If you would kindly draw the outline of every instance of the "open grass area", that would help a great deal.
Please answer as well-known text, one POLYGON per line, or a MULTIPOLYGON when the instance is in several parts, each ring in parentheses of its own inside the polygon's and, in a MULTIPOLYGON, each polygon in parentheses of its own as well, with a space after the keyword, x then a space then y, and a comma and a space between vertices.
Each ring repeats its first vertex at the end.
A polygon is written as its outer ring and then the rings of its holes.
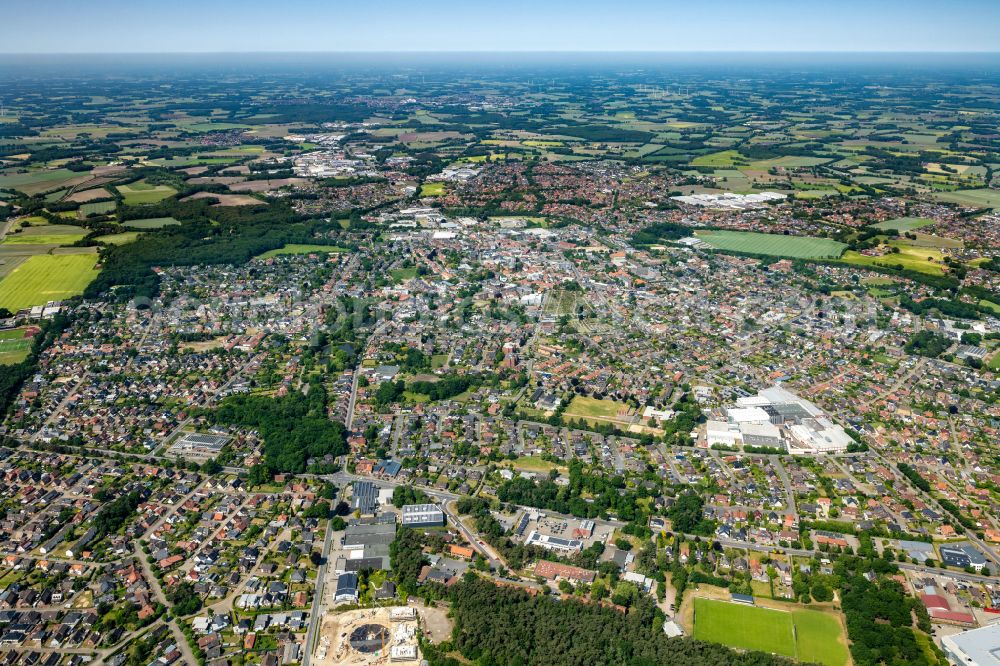
POLYGON ((926 218, 912 217, 904 217, 885 221, 872 225, 874 227, 881 230, 896 230, 901 232, 915 229, 934 224, 934 220, 926 218))
POLYGON ((391 270, 390 274, 394 281, 398 283, 412 279, 416 277, 417 273, 416 267, 409 268, 400 268, 391 270))
POLYGON ((627 408, 626 404, 610 400, 603 400, 582 396, 575 396, 568 406, 564 413, 566 417, 574 418, 581 417, 585 418, 592 417, 618 420, 619 411, 627 408))
POLYGON ((338 246, 307 244, 288 244, 280 248, 263 253, 257 258, 269 258, 278 256, 316 253, 321 254, 340 253, 349 251, 346 249, 338 246))
POLYGON ((842 627, 835 615, 817 610, 802 610, 784 611, 709 599, 697 598, 695 604, 694 638, 724 644, 731 647, 768 652, 828 666, 844 666, 848 660, 848 650, 842 638, 842 627))
POLYGON ((840 259, 846 263, 859 266, 871 266, 895 268, 900 267, 930 275, 942 275, 944 271, 942 266, 927 258, 934 256, 934 251, 927 248, 910 248, 901 248, 900 253, 881 256, 866 256, 852 250, 846 251, 840 259))
POLYGON ((842 255, 847 245, 833 240, 821 238, 758 233, 754 232, 720 231, 701 231, 696 236, 716 249, 782 257, 812 259, 827 258, 836 258, 842 255))
POLYGON ((990 310, 995 314, 1000 315, 1000 304, 995 303, 989 300, 981 299, 978 304, 982 307, 986 308, 990 310))
POLYGON ((428 196, 443 196, 445 193, 445 184, 442 182, 432 182, 428 183, 423 183, 421 186, 419 196, 423 197, 428 196))
POLYGON ((513 467, 519 470, 531 472, 547 473, 549 470, 559 468, 561 466, 543 459, 537 456, 522 456, 513 461, 513 467))
POLYGON ((97 275, 99 271, 95 269, 96 256, 92 254, 72 254, 70 255, 37 255, 29 258, 18 266, 0 281, 0 306, 13 311, 79 295, 97 275))
POLYGON ((118 189, 122 196, 126 205, 139 205, 157 203, 171 196, 175 195, 177 191, 170 187, 165 185, 155 185, 147 183, 144 181, 139 181, 128 185, 118 185, 118 189))

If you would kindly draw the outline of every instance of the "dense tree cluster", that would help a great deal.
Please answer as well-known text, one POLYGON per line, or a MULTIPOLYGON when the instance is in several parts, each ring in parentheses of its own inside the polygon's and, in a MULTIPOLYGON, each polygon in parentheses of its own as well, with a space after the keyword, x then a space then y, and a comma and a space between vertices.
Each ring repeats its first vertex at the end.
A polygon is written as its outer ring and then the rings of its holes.
POLYGON ((587 472, 580 460, 572 460, 569 464, 569 484, 561 487, 549 478, 539 481, 518 477, 502 482, 496 492, 501 502, 507 502, 571 514, 580 518, 594 518, 613 513, 622 520, 630 522, 646 515, 646 510, 640 500, 650 496, 649 491, 643 486, 628 490, 623 476, 603 476, 587 472))
POLYGON ((390 558, 393 575, 399 587, 408 592, 414 591, 418 584, 418 577, 423 566, 428 563, 423 551, 423 547, 419 533, 406 527, 399 527, 394 540, 390 545, 390 558))
POLYGON ((692 227, 674 223, 665 222, 652 225, 636 232, 633 236, 633 242, 637 245, 652 245, 661 243, 664 241, 673 241, 690 236, 694 233, 695 229, 692 227))
POLYGON ((711 535, 714 531, 714 524, 705 518, 703 512, 704 500, 699 494, 692 492, 685 492, 678 497, 667 511, 667 517, 671 519, 673 530, 684 534, 711 535))
POLYGON ((857 666, 875 666, 879 664, 905 664, 913 666, 937 666, 937 661, 930 658, 918 642, 912 626, 914 609, 920 604, 918 600, 908 596, 898 582, 887 577, 897 571, 896 565, 881 559, 864 559, 852 556, 842 556, 836 561, 834 572, 841 582, 841 603, 846 619, 852 657, 857 666), (870 580, 864 575, 870 572, 876 573, 875 580, 870 580))
POLYGON ((976 306, 962 301, 930 298, 915 301, 905 295, 900 297, 900 307, 922 316, 932 311, 936 310, 945 316, 966 319, 980 319, 980 309, 976 306))
POLYGON ((143 500, 142 494, 138 491, 133 491, 103 505, 93 520, 93 526, 97 531, 97 537, 99 538, 105 535, 115 533, 120 530, 134 513, 136 509, 143 500))
MULTIPOLYGON (((674 666, 766 666, 791 663, 781 658, 756 652, 738 653, 723 646, 695 641, 687 638, 668 639, 661 630, 663 616, 648 597, 641 597, 626 614, 602 606, 574 601, 561 601, 545 596, 531 596, 522 589, 495 586, 470 574, 451 589, 452 612, 455 619, 453 645, 465 658, 483 666, 517 665, 524 666, 577 666, 581 664, 648 666, 667 664, 674 666)), ((441 665, 452 664, 454 660, 431 662, 441 665)))
POLYGON ((216 423, 257 429, 264 440, 264 460, 268 470, 276 472, 302 473, 306 471, 308 458, 321 458, 327 455, 338 456, 347 453, 346 432, 343 424, 329 420, 326 411, 326 392, 320 383, 310 384, 308 395, 294 394, 278 397, 244 394, 236 394, 225 399, 213 415, 216 423))
POLYGON ((409 386, 409 390, 413 392, 428 395, 431 400, 445 400, 451 398, 479 385, 481 382, 481 378, 465 375, 448 375, 434 382, 422 381, 412 382, 409 386))
POLYGON ((411 486, 401 485, 394 489, 392 497, 392 504, 397 508, 401 508, 405 505, 431 503, 431 498, 424 492, 411 486))
POLYGON ((35 374, 39 356, 65 329, 68 325, 68 319, 62 314, 57 314, 53 319, 41 323, 42 331, 35 336, 28 357, 19 363, 4 365, 0 377, 0 416, 5 415, 16 398, 24 383, 27 379, 35 374))
POLYGON ((919 489, 925 492, 929 492, 931 488, 930 483, 919 474, 919 472, 907 463, 899 463, 897 467, 901 473, 909 479, 911 483, 919 489))
POLYGON ((951 341, 946 337, 930 330, 922 330, 915 333, 904 346, 905 351, 910 354, 919 355, 931 358, 936 358, 946 351, 951 345, 951 341))
POLYGON ((202 600, 195 590, 193 583, 184 580, 167 591, 167 597, 170 602, 174 614, 178 616, 183 616, 193 614, 202 608, 202 600))

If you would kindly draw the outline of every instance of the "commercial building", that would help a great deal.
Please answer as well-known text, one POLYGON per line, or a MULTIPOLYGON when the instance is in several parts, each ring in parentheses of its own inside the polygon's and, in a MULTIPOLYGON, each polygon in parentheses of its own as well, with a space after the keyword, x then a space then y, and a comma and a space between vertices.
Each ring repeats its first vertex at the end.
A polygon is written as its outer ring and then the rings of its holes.
POLYGON ((525 542, 528 545, 538 546, 546 549, 552 551, 567 553, 572 553, 579 552, 583 547, 583 542, 576 539, 566 539, 549 535, 541 534, 536 530, 532 530, 529 534, 525 542))
POLYGON ((357 572, 364 569, 377 570, 386 570, 390 568, 389 548, 395 537, 396 528, 394 515, 388 514, 373 518, 351 520, 346 527, 341 543, 341 547, 345 554, 337 558, 334 565, 334 572, 339 573, 357 572))
POLYGON ((784 449, 793 454, 841 453, 847 450, 853 440, 842 427, 832 422, 818 406, 777 385, 761 391, 755 396, 740 397, 734 406, 721 410, 721 417, 709 420, 706 426, 706 440, 709 447, 717 445, 729 448, 740 446, 766 447, 784 449))
POLYGON ((415 504, 402 506, 401 521, 403 526, 414 528, 419 527, 439 527, 445 525, 445 516, 442 510, 436 504, 415 504))
POLYGON ((351 603, 358 600, 358 593, 359 579, 357 573, 344 573, 338 577, 334 600, 338 603, 351 603))
POLYGON ((576 583, 592 583, 595 579, 595 572, 578 567, 552 562, 545 560, 539 560, 536 565, 534 570, 535 574, 549 580, 553 580, 564 579, 576 583))
POLYGON ((356 511, 363 515, 371 515, 375 513, 378 507, 378 500, 379 488, 373 483, 369 481, 357 481, 353 483, 352 492, 352 511, 356 511))
POLYGON ((943 563, 949 566, 953 566, 962 568, 971 567, 977 571, 981 571, 987 563, 985 556, 969 543, 939 546, 939 552, 943 563))

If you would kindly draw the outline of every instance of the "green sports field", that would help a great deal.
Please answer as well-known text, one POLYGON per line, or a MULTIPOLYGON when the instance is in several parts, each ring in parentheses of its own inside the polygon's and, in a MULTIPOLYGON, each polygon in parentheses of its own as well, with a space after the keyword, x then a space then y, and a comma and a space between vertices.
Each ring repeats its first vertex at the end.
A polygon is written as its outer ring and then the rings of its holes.
POLYGON ((441 182, 422 183, 420 190, 420 196, 443 196, 445 193, 445 184, 441 182))
POLYGON ((97 259, 94 254, 71 254, 69 255, 38 255, 32 256, 18 266, 0 281, 0 306, 13 311, 79 295, 100 272, 94 268, 97 259))
POLYGON ((730 251, 781 257, 811 259, 840 257, 848 246, 835 240, 813 237, 789 236, 751 232, 725 231, 713 231, 697 232, 697 237, 717 249, 730 251))
POLYGON ((708 599, 696 598, 693 638, 700 640, 720 643, 731 647, 777 654, 808 662, 816 662, 829 666, 844 666, 848 659, 848 650, 842 638, 842 627, 835 616, 821 611, 803 609, 789 612, 708 599))
POLYGON ((26 328, 18 328, 14 329, 8 329, 0 331, 0 365, 14 364, 19 363, 28 357, 34 341, 33 337, 25 337, 26 332, 26 328))

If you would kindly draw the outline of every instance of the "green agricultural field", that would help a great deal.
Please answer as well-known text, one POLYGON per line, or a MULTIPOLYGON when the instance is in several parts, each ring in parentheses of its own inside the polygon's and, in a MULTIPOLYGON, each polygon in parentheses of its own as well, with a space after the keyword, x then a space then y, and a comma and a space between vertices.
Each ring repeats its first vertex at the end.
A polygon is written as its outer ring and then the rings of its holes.
POLYGON ((733 167, 739 162, 744 162, 745 160, 737 150, 726 150, 720 152, 703 155, 697 157, 691 161, 691 166, 726 167, 733 167))
POLYGON ((950 192, 937 192, 932 195, 938 200, 975 208, 1000 208, 1000 190, 981 188, 982 189, 958 190, 950 192))
POLYGON ((20 232, 6 235, 3 245, 70 245, 81 239, 86 235, 86 231, 80 227, 69 225, 43 225, 45 226, 29 227, 23 228, 20 232))
POLYGON ((139 181, 128 185, 119 185, 117 188, 123 197, 125 205, 139 205, 157 203, 171 196, 175 195, 177 191, 170 187, 165 185, 153 185, 143 181, 139 181))
POLYGON ((421 185, 419 196, 423 197, 426 196, 443 196, 445 193, 445 184, 442 182, 433 182, 431 183, 425 183, 421 185))
POLYGON ((347 252, 348 250, 341 247, 325 245, 303 244, 287 244, 281 248, 268 251, 258 256, 258 258, 268 258, 286 255, 292 255, 316 253, 338 253, 347 252))
POLYGON ((137 220, 129 220, 122 223, 125 227, 142 230, 151 229, 156 229, 173 225, 180 225, 179 221, 172 217, 162 217, 160 218, 152 218, 137 220))
POLYGON ((112 212, 116 209, 117 203, 114 201, 105 201, 101 202, 87 203, 81 205, 79 211, 80 218, 85 218, 91 215, 102 215, 112 212))
POLYGON ((907 231, 934 224, 934 220, 926 218, 910 217, 904 217, 877 223, 871 226, 881 230, 896 230, 902 232, 907 231))
POLYGON ((796 236, 789 236, 751 232, 723 231, 705 231, 696 233, 697 237, 717 249, 730 251, 781 257, 810 259, 839 258, 848 245, 830 239, 796 236))
POLYGON ((18 266, 0 281, 0 306, 14 311, 55 300, 59 300, 79 295, 97 275, 99 271, 95 269, 96 256, 92 254, 72 254, 70 255, 37 255, 29 258, 18 266))
MULTIPOLYGON (((30 195, 37 194, 52 189, 56 189, 59 185, 71 180, 80 178, 81 174, 65 169, 46 169, 29 171, 25 173, 19 173, 12 171, 0 173, 0 189, 15 189, 30 195)), ((86 179, 86 175, 81 178, 86 179)))
POLYGON ((829 666, 844 666, 848 660, 848 650, 842 638, 841 624, 836 617, 823 611, 805 610, 783 611, 701 598, 695 598, 694 638, 742 649, 762 651, 829 666))
POLYGON ((138 238, 140 232, 133 231, 125 232, 113 234, 109 234, 97 237, 94 240, 112 245, 122 245, 133 242, 138 238))
POLYGON ((220 123, 210 122, 196 122, 189 124, 182 124, 181 126, 184 130, 192 132, 213 132, 226 131, 236 129, 252 129, 252 126, 243 124, 219 122, 220 123))
POLYGON ((801 168, 814 166, 831 161, 833 158, 814 157, 802 156, 783 156, 781 157, 753 162, 751 166, 753 169, 766 170, 773 167, 792 168, 801 168))

